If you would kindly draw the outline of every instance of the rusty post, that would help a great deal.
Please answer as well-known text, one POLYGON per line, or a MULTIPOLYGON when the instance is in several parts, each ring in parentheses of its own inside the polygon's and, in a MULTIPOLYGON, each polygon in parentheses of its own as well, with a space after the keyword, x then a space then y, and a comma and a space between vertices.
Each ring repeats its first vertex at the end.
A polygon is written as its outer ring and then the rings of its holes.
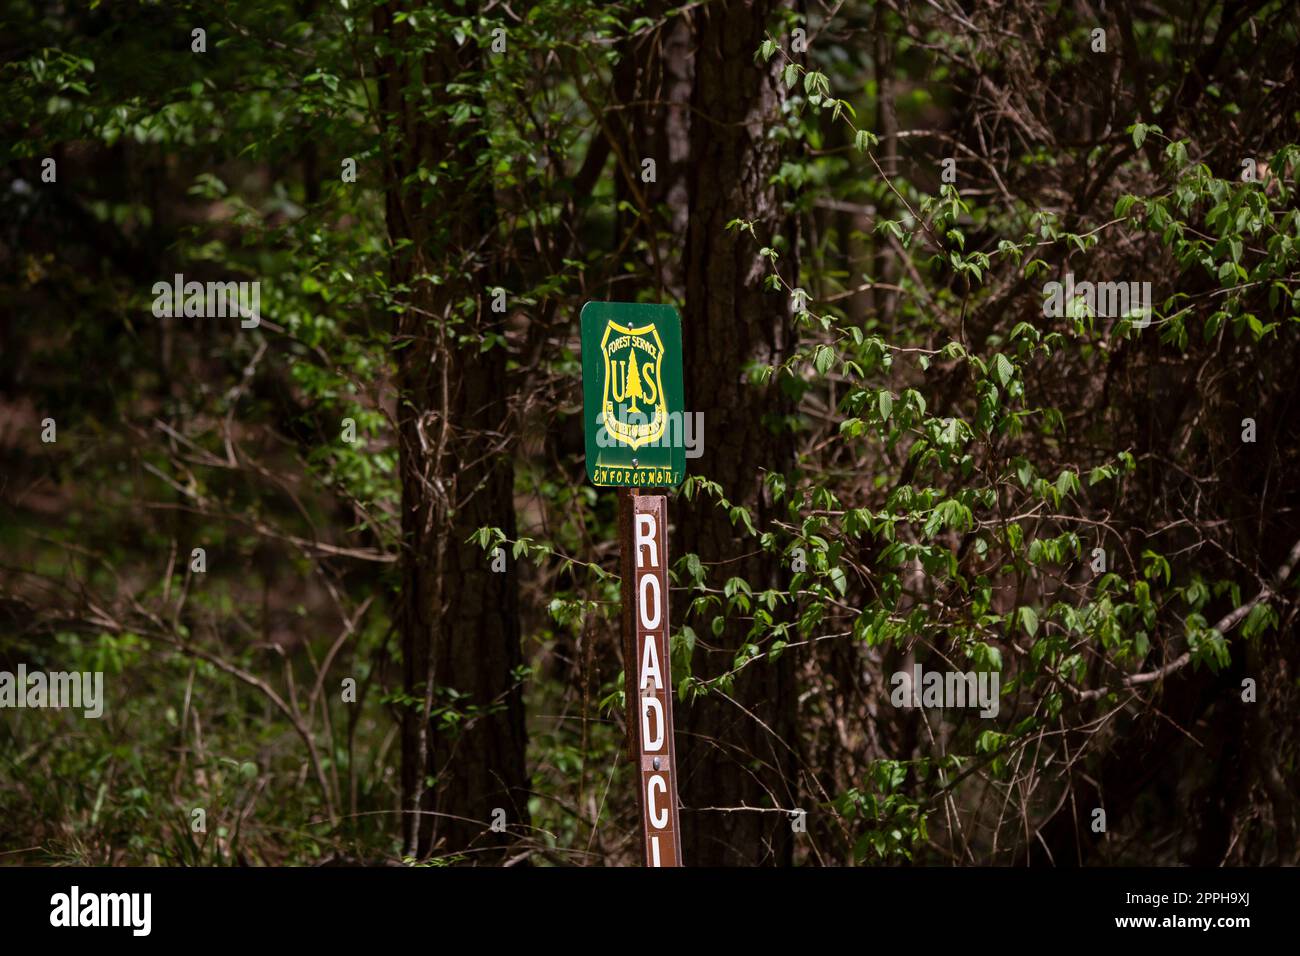
POLYGON ((622 595, 622 627, 629 754, 636 769, 646 866, 682 866, 672 709, 673 688, 670 669, 669 590, 667 539, 667 498, 662 495, 637 495, 637 489, 629 489, 619 494, 619 533, 621 549, 622 595))

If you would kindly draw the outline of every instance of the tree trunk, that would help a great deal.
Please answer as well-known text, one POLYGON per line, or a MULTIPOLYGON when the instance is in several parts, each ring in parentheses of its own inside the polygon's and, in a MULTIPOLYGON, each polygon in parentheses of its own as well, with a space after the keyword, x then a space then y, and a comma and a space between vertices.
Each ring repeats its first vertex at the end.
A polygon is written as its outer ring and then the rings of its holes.
MULTIPOLYGON (((771 178, 781 163, 781 144, 767 135, 782 119, 783 85, 779 82, 780 56, 765 66, 754 61, 776 2, 710 4, 694 11, 696 50, 692 100, 690 216, 686 239, 686 306, 683 333, 687 406, 705 415, 704 453, 689 469, 720 483, 728 500, 749 508, 757 526, 769 521, 776 509, 761 482, 766 471, 785 471, 794 463, 793 438, 783 420, 793 407, 774 378, 761 385, 748 384, 745 369, 750 363, 775 364, 788 355, 794 340, 788 296, 762 292, 767 267, 750 235, 725 228, 732 218, 752 219, 764 245, 775 230, 786 238, 779 265, 787 280, 797 281, 797 245, 792 220, 782 212, 771 178)), ((792 850, 790 817, 777 812, 708 812, 702 807, 794 807, 794 660, 788 652, 774 662, 758 661, 741 671, 729 700, 715 693, 681 706, 679 744, 684 860, 690 866, 789 864, 792 850)), ((757 540, 741 538, 725 512, 703 495, 679 505, 677 554, 696 553, 708 568, 712 588, 734 575, 747 579, 755 592, 771 587, 788 588, 788 577, 777 560, 758 552, 757 540)), ((748 621, 732 620, 718 638, 701 619, 692 670, 704 679, 729 670, 749 630, 748 621)))
MULTIPOLYGON (((662 301, 683 298, 684 262, 675 253, 687 228, 689 215, 691 59, 692 34, 687 17, 665 17, 672 3, 658 0, 644 9, 644 16, 666 19, 661 28, 627 42, 613 77, 614 100, 625 107, 612 113, 610 120, 619 150, 637 183, 631 184, 622 170, 616 170, 615 185, 618 202, 615 226, 615 243, 635 249, 637 240, 645 242, 644 273, 662 301), (653 158, 656 167, 654 180, 646 182, 642 162, 653 158), (642 200, 648 205, 644 218, 638 206, 642 200)), ((619 275, 614 299, 635 298, 619 275)))
POLYGON ((511 560, 503 572, 494 572, 491 555, 469 540, 481 527, 497 527, 514 538, 513 481, 503 347, 479 348, 486 334, 501 331, 503 316, 489 310, 497 247, 491 181, 475 161, 488 144, 476 121, 452 128, 446 118, 455 104, 443 92, 450 80, 481 68, 473 40, 458 47, 449 38, 432 54, 408 57, 409 26, 394 22, 397 4, 376 10, 376 34, 391 41, 394 51, 380 61, 380 107, 384 121, 388 233, 394 245, 390 271, 394 288, 406 287, 397 320, 396 346, 403 535, 401 621, 405 692, 412 698, 402 709, 403 852, 420 857, 471 850, 470 862, 499 862, 500 851, 528 820, 523 701, 515 671, 521 664, 517 580, 511 560), (421 166, 439 175, 432 191, 412 176, 421 166), (491 828, 497 807, 505 812, 506 833, 491 828), (417 95, 422 86, 432 89, 436 111, 417 95))

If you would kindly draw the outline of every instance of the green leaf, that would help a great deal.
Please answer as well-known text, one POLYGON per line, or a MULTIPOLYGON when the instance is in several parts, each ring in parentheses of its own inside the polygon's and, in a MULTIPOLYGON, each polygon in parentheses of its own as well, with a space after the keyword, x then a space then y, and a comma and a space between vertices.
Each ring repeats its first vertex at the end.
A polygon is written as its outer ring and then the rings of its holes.
POLYGON ((997 353, 994 358, 992 368, 993 377, 1004 389, 1014 376, 1015 372, 1014 366, 1010 360, 1001 353, 997 353))
POLYGON ((855 136, 855 148, 860 152, 866 153, 871 148, 878 144, 878 138, 870 132, 865 130, 858 130, 855 136))
POLYGON ((1022 606, 1018 610, 1019 623, 1028 637, 1033 638, 1038 630, 1039 620, 1037 613, 1032 607, 1026 606, 1022 606))
POLYGON ((833 363, 835 358, 835 353, 834 349, 827 345, 818 345, 814 353, 813 363, 815 368, 820 375, 825 375, 833 363))
POLYGON ((839 566, 831 569, 829 575, 832 583, 841 596, 846 595, 847 586, 847 582, 845 573, 839 566))
POLYGON ((883 390, 878 393, 878 406, 882 420, 888 420, 892 411, 893 403, 892 397, 887 390, 883 390))

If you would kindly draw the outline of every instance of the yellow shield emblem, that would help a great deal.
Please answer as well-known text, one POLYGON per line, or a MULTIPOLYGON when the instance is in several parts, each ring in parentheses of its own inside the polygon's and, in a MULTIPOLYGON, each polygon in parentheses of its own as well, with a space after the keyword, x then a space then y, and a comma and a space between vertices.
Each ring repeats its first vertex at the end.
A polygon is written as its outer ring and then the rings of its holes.
POLYGON ((629 328, 609 320, 602 337, 601 350, 605 371, 602 401, 603 423, 610 436, 634 449, 658 441, 664 434, 667 421, 667 404, 662 381, 664 347, 657 328, 653 325, 629 328))

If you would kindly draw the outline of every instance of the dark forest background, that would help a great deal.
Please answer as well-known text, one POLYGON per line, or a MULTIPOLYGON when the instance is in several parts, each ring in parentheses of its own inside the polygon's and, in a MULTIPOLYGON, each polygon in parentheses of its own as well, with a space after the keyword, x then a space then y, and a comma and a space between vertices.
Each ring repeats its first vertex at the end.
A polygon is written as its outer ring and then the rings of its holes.
POLYGON ((103 670, 107 701, 100 720, 61 710, 0 710, 0 864, 621 864, 640 862, 639 813, 624 744, 615 495, 586 481, 577 316, 585 300, 672 302, 682 311, 687 409, 704 413, 704 453, 672 499, 672 645, 684 858, 689 865, 1298 864, 1297 843, 1300 277, 1298 13, 1291 2, 622 2, 22 2, 3 0, 0 49, 0 669, 103 670), (1001 674, 1000 714, 892 707, 888 675, 914 666, 1001 674), (259 281, 261 321, 153 315, 154 283, 259 281), (1077 303, 1047 316, 1044 284, 1074 279, 1151 283, 1151 324, 1077 303))

